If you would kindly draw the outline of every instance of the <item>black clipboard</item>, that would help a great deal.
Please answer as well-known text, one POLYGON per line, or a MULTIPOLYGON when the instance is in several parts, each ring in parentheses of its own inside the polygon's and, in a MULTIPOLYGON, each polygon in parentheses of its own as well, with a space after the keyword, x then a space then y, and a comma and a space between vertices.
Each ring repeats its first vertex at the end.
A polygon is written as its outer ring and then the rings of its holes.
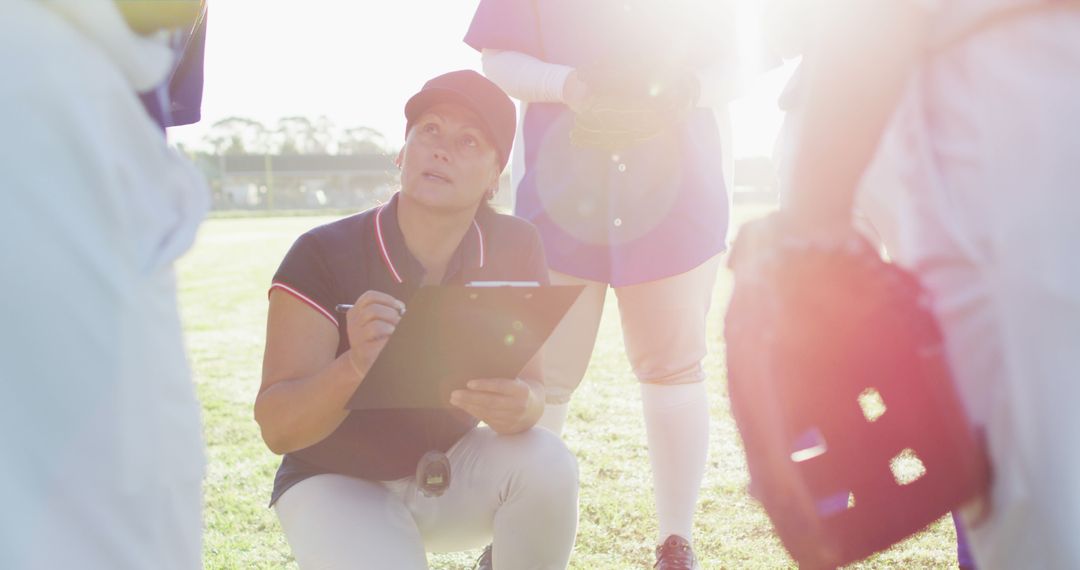
POLYGON ((468 380, 479 378, 515 378, 537 352, 583 290, 583 286, 423 286, 408 302, 407 311, 365 378, 346 405, 347 409, 385 409, 448 408, 450 392, 463 387, 468 380))

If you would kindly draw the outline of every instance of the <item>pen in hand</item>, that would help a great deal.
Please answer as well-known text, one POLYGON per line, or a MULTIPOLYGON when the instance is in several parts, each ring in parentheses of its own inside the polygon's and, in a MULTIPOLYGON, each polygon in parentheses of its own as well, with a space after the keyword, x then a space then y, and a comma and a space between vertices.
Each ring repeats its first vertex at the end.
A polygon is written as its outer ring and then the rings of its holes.
MULTIPOLYGON (((334 307, 336 313, 340 314, 344 314, 353 308, 354 304, 338 304, 334 307)), ((399 315, 403 316, 405 312, 405 306, 400 306, 402 307, 398 307, 398 311, 399 315)))

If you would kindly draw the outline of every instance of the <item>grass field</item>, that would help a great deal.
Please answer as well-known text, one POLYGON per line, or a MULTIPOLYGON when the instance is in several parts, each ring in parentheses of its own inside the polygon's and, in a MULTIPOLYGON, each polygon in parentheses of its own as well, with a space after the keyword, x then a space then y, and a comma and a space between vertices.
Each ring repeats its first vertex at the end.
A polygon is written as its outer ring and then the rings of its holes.
MULTIPOLYGON (((252 403, 258 388, 267 302, 266 292, 272 273, 293 240, 303 231, 330 220, 324 217, 213 219, 205 223, 195 247, 179 264, 182 312, 203 415, 209 462, 205 483, 204 561, 207 569, 297 568, 267 500, 279 459, 264 447, 252 415, 252 403)), ((581 512, 579 532, 571 567, 578 569, 651 568, 655 523, 652 513, 651 482, 637 386, 626 361, 611 295, 587 378, 572 404, 564 439, 579 459, 581 476, 581 512)), ((795 567, 771 532, 763 511, 746 495, 747 476, 738 439, 727 405, 720 323, 731 285, 730 275, 723 269, 717 284, 709 334, 711 353, 706 362, 712 420, 709 467, 701 493, 694 542, 706 568, 786 568, 795 567)), ((940 521, 925 532, 861 564, 855 568, 955 568, 954 533, 949 521, 940 521)), ((429 556, 432 569, 469 569, 477 551, 429 556)), ((739 207, 741 221, 763 214, 764 206, 739 207)))

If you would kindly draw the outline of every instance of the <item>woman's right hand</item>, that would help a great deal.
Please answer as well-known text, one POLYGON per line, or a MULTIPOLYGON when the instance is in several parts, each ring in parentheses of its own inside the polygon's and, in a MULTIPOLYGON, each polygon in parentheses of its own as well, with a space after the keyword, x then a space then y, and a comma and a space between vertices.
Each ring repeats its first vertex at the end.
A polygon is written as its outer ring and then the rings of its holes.
POLYGON ((405 303, 385 293, 369 290, 360 296, 346 315, 348 336, 350 347, 348 357, 361 382, 395 330, 405 311, 405 303))

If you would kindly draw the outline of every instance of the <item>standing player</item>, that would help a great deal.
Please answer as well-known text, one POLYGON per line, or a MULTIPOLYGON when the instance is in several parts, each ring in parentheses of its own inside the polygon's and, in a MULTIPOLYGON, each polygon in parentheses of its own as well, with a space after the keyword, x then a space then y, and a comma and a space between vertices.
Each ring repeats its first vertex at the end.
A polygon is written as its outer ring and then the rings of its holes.
MULTIPOLYGON (((147 112, 138 93, 176 94, 167 78, 201 76, 201 58, 191 59, 186 70, 174 75, 175 52, 159 41, 132 32, 111 0, 0 1, 0 121, 6 132, 0 143, 0 170, 5 190, 0 215, 0 265, 5 273, 0 298, 0 364, 0 423, 6 436, 0 444, 0 505, 0 568, 21 570, 70 568, 132 570, 149 568, 192 570, 201 567, 203 449, 199 411, 182 342, 172 262, 189 248, 210 200, 200 173, 167 145, 160 127, 177 123, 147 112)), ((197 118, 196 87, 182 101, 159 108, 188 110, 181 119, 197 118)))
POLYGON ((878 165, 893 169, 894 184, 884 195, 895 231, 894 259, 917 274, 930 292, 945 335, 949 360, 970 416, 986 432, 994 476, 988 510, 968 514, 971 543, 979 568, 1080 568, 1080 547, 1074 537, 1080 521, 1080 454, 1075 442, 1080 420, 1073 407, 1080 397, 1075 350, 1080 344, 1080 271, 1074 260, 1080 241, 1080 198, 1075 190, 1075 167, 1080 158, 1080 11, 1078 2, 891 1, 870 3, 849 0, 828 4, 808 63, 805 106, 793 168, 791 204, 798 221, 789 231, 804 236, 827 236, 850 231, 855 190, 878 146, 878 165))
POLYGON ((544 375, 549 395, 541 425, 561 434, 572 393, 583 379, 594 345, 608 286, 617 294, 627 353, 641 388, 659 527, 656 568, 698 568, 691 544, 693 515, 706 463, 709 421, 702 361, 706 353, 705 328, 720 253, 724 252, 728 209, 723 167, 715 158, 725 151, 714 105, 725 100, 726 86, 715 77, 730 76, 730 22, 717 2, 686 0, 676 2, 592 0, 483 0, 464 41, 481 52, 485 74, 524 104, 513 166, 517 213, 539 228, 555 284, 583 284, 586 289, 546 346, 544 375))
MULTIPOLYGON (((767 4, 765 33, 772 48, 785 59, 802 58, 779 98, 779 107, 786 115, 777 141, 773 157, 779 179, 781 204, 786 205, 790 199, 792 161, 798 136, 796 130, 804 106, 805 78, 803 66, 807 65, 805 51, 808 43, 814 36, 813 19, 818 12, 817 3, 802 0, 772 0, 767 4)), ((888 162, 895 150, 880 147, 874 159, 862 175, 858 197, 858 215, 856 224, 872 242, 885 248, 889 255, 897 256, 899 245, 895 222, 889 215, 888 196, 896 192, 897 174, 888 162)), ((974 570, 975 565, 961 520, 954 513, 953 518, 957 535, 957 561, 961 570, 974 570)))

